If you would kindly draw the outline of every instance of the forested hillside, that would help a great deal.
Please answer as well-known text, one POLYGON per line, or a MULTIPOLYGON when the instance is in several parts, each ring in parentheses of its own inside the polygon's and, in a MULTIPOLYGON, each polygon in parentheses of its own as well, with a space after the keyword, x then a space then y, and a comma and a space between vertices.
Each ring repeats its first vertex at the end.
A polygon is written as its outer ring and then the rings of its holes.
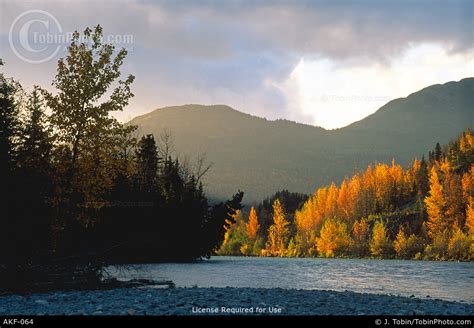
POLYGON ((364 168, 375 161, 390 162, 393 157, 404 167, 415 157, 419 157, 437 142, 444 144, 467 128, 473 126, 474 108, 474 78, 467 78, 460 81, 427 87, 404 98, 396 99, 388 103, 371 116, 344 128, 330 131, 316 127, 283 120, 271 121, 239 112, 227 106, 219 105, 214 106, 188 105, 162 108, 133 119, 130 123, 138 126, 139 135, 153 134, 158 137, 166 128, 171 132, 180 155, 193 158, 205 152, 207 161, 214 164, 204 181, 211 198, 226 199, 238 188, 247 192, 244 201, 248 204, 259 201, 279 190, 287 189, 295 192, 310 193, 320 186, 334 182, 341 183, 344 177, 364 168))
POLYGON ((455 260, 474 260, 474 152, 473 133, 469 128, 457 139, 442 147, 438 144, 429 154, 429 159, 415 159, 405 168, 393 161, 391 165, 380 163, 371 164, 364 170, 344 179, 341 184, 334 183, 317 189, 297 210, 284 205, 289 201, 281 202, 282 197, 275 197, 273 204, 273 223, 267 228, 263 223, 267 220, 258 217, 253 206, 247 219, 240 210, 226 225, 225 240, 220 250, 220 254, 275 256, 370 257, 385 258, 455 260))

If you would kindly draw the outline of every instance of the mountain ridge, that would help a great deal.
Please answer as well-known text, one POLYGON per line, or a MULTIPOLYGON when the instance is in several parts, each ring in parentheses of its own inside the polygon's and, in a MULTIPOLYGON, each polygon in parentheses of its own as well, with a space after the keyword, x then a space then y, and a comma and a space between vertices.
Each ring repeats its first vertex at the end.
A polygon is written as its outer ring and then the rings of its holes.
POLYGON ((189 104, 181 106, 167 106, 136 117, 128 123, 138 125, 140 134, 152 134, 156 136, 165 128, 172 131, 178 152, 191 156, 199 153, 207 153, 208 160, 214 164, 205 181, 209 195, 219 199, 227 198, 239 188, 246 192, 246 202, 258 201, 281 189, 288 189, 299 192, 311 192, 316 188, 333 180, 337 182, 374 161, 385 162, 395 159, 404 165, 414 158, 426 153, 437 142, 446 143, 464 129, 473 125, 473 111, 474 77, 460 80, 429 86, 402 98, 393 99, 369 116, 342 128, 331 130, 283 119, 270 120, 236 110, 226 105, 207 105, 189 104))

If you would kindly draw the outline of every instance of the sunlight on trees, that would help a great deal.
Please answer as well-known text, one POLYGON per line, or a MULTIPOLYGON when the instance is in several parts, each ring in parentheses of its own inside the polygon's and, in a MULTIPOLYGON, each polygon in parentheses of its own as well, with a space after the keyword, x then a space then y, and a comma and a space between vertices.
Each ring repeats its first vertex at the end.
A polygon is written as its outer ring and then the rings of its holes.
POLYGON ((363 218, 359 221, 355 221, 352 228, 352 234, 353 238, 352 240, 351 253, 355 256, 360 257, 364 257, 368 255, 369 251, 368 241, 369 229, 367 219, 363 218))
POLYGON ((286 247, 288 242, 289 236, 289 229, 288 227, 289 223, 286 219, 286 216, 282 207, 280 200, 276 199, 273 205, 273 225, 269 227, 268 234, 268 239, 266 248, 264 250, 264 255, 275 256, 284 256, 286 251, 286 247))
POLYGON ((247 233, 247 238, 252 241, 255 241, 257 237, 257 234, 259 230, 260 226, 258 222, 258 218, 254 207, 251 207, 248 222, 246 227, 247 233))
MULTIPOLYGON (((430 161, 414 159, 405 170, 393 160, 391 164, 377 163, 368 166, 366 170, 344 179, 338 187, 335 183, 319 188, 292 212, 286 213, 288 223, 284 229, 275 227, 275 222, 270 223, 268 231, 262 231, 260 243, 267 243, 260 255, 279 256, 341 256, 389 258, 394 256, 405 259, 447 259, 451 258, 468 260, 472 258, 474 228, 473 209, 474 186, 473 177, 474 167, 472 163, 474 156, 471 130, 467 129, 460 137, 443 148, 439 145, 430 153, 430 161), (282 230, 285 238, 279 238, 282 230)), ((240 253, 256 255, 260 253, 254 251, 250 252, 251 244, 242 248, 240 253)), ((247 225, 255 220, 252 208, 247 225)), ((245 236, 247 241, 254 234, 248 230, 245 236)), ((244 245, 249 242, 243 240, 240 244, 244 245)))
POLYGON ((388 257, 390 255, 391 247, 387 234, 386 226, 383 221, 376 221, 373 228, 372 235, 369 246, 371 254, 375 257, 380 258, 388 257))
POLYGON ((430 185, 429 196, 425 199, 426 209, 428 216, 427 226, 429 235, 433 237, 441 233, 445 230, 446 226, 446 222, 444 219, 444 214, 446 205, 446 201, 443 192, 443 187, 440 181, 438 173, 437 168, 433 166, 431 170, 429 179, 430 185))
POLYGON ((329 219, 325 221, 320 233, 320 237, 316 239, 317 249, 320 255, 327 257, 331 257, 338 256, 342 255, 344 251, 346 251, 350 243, 350 237, 347 228, 346 224, 338 221, 334 219, 329 219))

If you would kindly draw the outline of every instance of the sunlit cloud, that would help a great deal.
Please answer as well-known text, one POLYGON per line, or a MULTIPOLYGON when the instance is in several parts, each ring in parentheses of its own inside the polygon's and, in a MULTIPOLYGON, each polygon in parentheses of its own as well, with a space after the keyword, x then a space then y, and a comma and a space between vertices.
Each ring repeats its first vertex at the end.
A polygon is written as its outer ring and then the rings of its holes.
POLYGON ((455 80, 459 80, 468 76, 474 76, 474 53, 451 54, 439 44, 422 44, 411 46, 398 57, 392 59, 386 64, 376 62, 371 64, 366 63, 355 65, 350 61, 339 61, 326 58, 302 58, 284 83, 267 82, 284 93, 287 98, 290 118, 297 121, 301 121, 330 129, 339 128, 361 119, 372 113, 392 99, 406 96, 429 85, 455 80))
POLYGON ((50 61, 40 65, 28 64, 17 58, 8 45, 8 32, 13 21, 26 10, 37 9, 46 11, 58 19, 64 31, 82 30, 87 26, 102 25, 106 34, 132 35, 134 40, 123 68, 123 74, 135 74, 136 80, 132 88, 136 96, 125 111, 116 116, 123 121, 163 106, 191 103, 210 104, 226 104, 238 110, 271 119, 281 118, 332 128, 343 126, 370 114, 390 99, 406 95, 434 83, 442 83, 472 76, 472 55, 474 44, 472 15, 474 3, 468 0, 456 0, 449 2, 434 2, 412 1, 408 3, 393 1, 378 2, 359 0, 339 2, 311 1, 284 2, 280 1, 137 1, 132 0, 104 1, 71 1, 39 0, 34 2, 6 0, 0 3, 0 55, 8 64, 1 69, 19 80, 27 87, 37 84, 48 86, 54 77, 56 60, 65 54, 64 50, 50 61))

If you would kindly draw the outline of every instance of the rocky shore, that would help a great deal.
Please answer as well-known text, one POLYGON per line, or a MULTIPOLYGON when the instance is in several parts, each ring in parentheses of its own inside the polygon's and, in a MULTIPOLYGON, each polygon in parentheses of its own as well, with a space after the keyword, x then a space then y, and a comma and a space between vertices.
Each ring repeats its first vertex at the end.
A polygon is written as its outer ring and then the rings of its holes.
POLYGON ((159 288, 141 287, 139 288, 120 288, 108 290, 39 293, 25 296, 13 295, 0 297, 0 315, 469 315, 474 313, 474 304, 460 303, 432 299, 356 293, 347 291, 343 292, 312 290, 241 288, 159 288))

